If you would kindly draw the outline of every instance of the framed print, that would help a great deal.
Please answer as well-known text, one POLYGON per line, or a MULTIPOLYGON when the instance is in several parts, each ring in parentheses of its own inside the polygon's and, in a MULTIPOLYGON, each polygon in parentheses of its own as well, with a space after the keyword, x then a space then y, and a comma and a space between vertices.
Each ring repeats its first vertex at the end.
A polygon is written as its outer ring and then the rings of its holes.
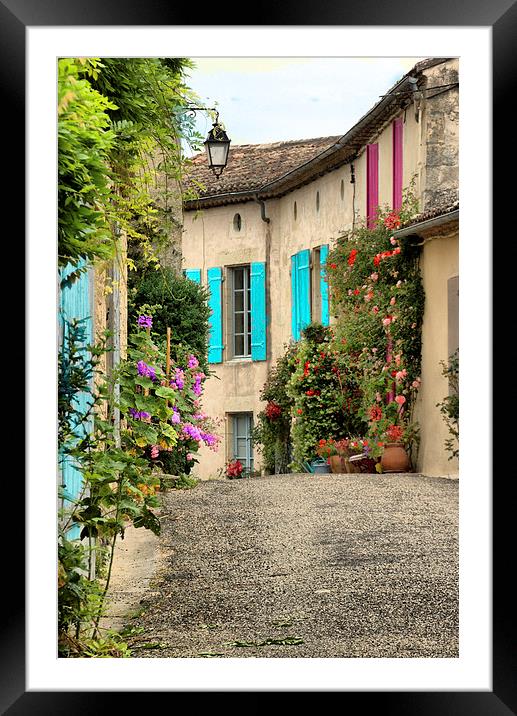
MULTIPOLYGON (((24 606, 35 605, 40 618, 53 607, 55 574, 45 570, 54 563, 54 555, 44 563, 34 555, 35 534, 41 532, 40 544, 52 544, 55 495, 43 494, 55 488, 55 476, 47 474, 47 461, 42 460, 35 501, 35 416, 48 423, 55 419, 51 388, 44 395, 53 407, 41 408, 39 376, 52 372, 55 336, 47 334, 35 313, 35 269, 41 270, 42 294, 55 283, 52 228, 30 202, 25 213, 30 241, 9 243, 5 264, 13 259, 13 247, 24 246, 28 305, 27 356, 31 364, 27 378, 28 469, 25 496, 20 478, 9 481, 10 515, 16 521, 5 549, 5 590, 8 600, 1 642, 0 708, 5 714, 92 712, 114 702, 115 692, 163 692, 173 691, 216 692, 344 692, 347 705, 369 706, 392 714, 458 714, 502 716, 517 712, 514 597, 503 576, 511 573, 513 539, 511 504, 501 483, 492 478, 491 394, 490 319, 491 284, 487 273, 498 252, 490 240, 491 216, 508 216, 496 207, 509 204, 510 181, 503 182, 502 156, 510 160, 514 144, 508 140, 504 153, 493 154, 494 190, 491 197, 489 129, 498 137, 506 136, 501 119, 510 112, 517 10, 510 0, 473 4, 467 10, 441 0, 409 6, 399 3, 378 6, 371 0, 350 7, 304 7, 287 2, 268 14, 267 23, 251 27, 225 21, 218 25, 191 24, 187 8, 177 10, 154 0, 144 3, 0 0, 0 70, 4 92, 5 144, 17 147, 14 159, 3 165, 8 178, 5 206, 10 214, 27 187, 29 197, 34 198, 36 173, 49 216, 55 213, 39 166, 53 166, 55 148, 32 130, 41 100, 41 125, 52 128, 55 78, 46 70, 49 89, 35 95, 35 55, 50 68, 49 57, 153 56, 152 41, 154 32, 158 56, 166 56, 168 46, 172 56, 238 57, 242 56, 273 57, 282 37, 291 49, 291 54, 318 56, 325 36, 329 38, 329 56, 337 56, 340 42, 347 56, 360 55, 352 49, 352 33, 376 32, 381 46, 386 48, 390 32, 395 39, 391 56, 459 57, 462 86, 462 51, 454 52, 454 32, 479 30, 480 56, 491 43, 491 68, 483 57, 475 65, 475 35, 456 46, 465 48, 466 92, 460 95, 460 132, 470 133, 468 148, 477 146, 482 170, 473 195, 485 199, 476 225, 475 212, 461 219, 462 235, 460 254, 472 269, 467 303, 477 302, 473 317, 464 307, 465 322, 479 321, 478 365, 471 368, 468 385, 479 385, 466 402, 479 412, 470 434, 478 427, 483 439, 478 473, 473 452, 460 473, 461 523, 473 541, 460 549, 466 576, 462 587, 470 636, 463 643, 481 650, 474 677, 458 669, 458 680, 444 674, 448 667, 454 675, 455 664, 436 664, 438 689, 421 675, 433 671, 435 659, 415 659, 407 674, 389 682, 373 659, 361 659, 354 666, 363 675, 355 681, 355 671, 341 673, 335 659, 317 659, 314 668, 322 678, 309 674, 310 659, 276 659, 279 674, 285 669, 285 684, 255 663, 258 678, 246 671, 256 659, 148 659, 56 659, 75 663, 50 668, 47 682, 32 653, 34 614, 24 606), (26 503, 27 594, 23 594, 25 559, 19 525, 24 498, 26 503), (422 37, 421 53, 416 43, 405 48, 394 33, 405 30, 422 37), (48 247, 48 255, 35 267, 37 227, 48 247), (296 31, 314 33, 315 47, 308 51, 296 38, 296 31), (467 512, 486 515, 477 541, 467 512), (153 663, 160 676, 139 677, 128 669, 138 666, 146 675, 153 663), (479 113, 471 103, 476 91, 475 68, 479 69, 479 113), (224 49, 217 50, 209 34, 224 33, 224 49), (442 41, 433 52, 434 31, 442 29, 442 41), (486 618, 491 619, 491 644, 486 644, 486 618), (268 50, 259 51, 266 38, 259 33, 268 28, 268 50), (493 117, 486 92, 494 91, 493 117), (196 675, 177 679, 176 669, 196 675), (36 604, 35 595, 41 583, 41 605, 36 604), (476 559, 479 566, 478 595, 476 591, 476 559), (463 114, 463 95, 469 115, 463 114), (102 667, 105 676, 96 680, 102 667), (35 356, 42 363, 35 369, 35 356)), ((244 297, 246 285, 266 305, 251 260, 251 271, 232 269, 225 281, 234 282, 231 303, 234 323, 250 313, 250 329, 235 332, 238 357, 244 359, 255 350, 252 332, 257 320, 244 297)), ((232 409, 234 453, 252 464, 250 414, 232 409)), ((43 624, 41 653, 52 654, 46 643, 51 629, 43 624)), ((246 221, 234 216, 232 233, 244 231, 246 221)), ((16 215, 17 234, 21 234, 24 213, 22 207, 16 215)), ((56 296, 51 293, 41 306, 52 307, 56 296)), ((460 323, 460 339, 473 328, 460 323)), ((477 345, 469 333, 469 348, 477 345)), ((369 46, 364 55, 377 55, 369 46)), ((466 441, 467 453, 476 446, 466 441)))

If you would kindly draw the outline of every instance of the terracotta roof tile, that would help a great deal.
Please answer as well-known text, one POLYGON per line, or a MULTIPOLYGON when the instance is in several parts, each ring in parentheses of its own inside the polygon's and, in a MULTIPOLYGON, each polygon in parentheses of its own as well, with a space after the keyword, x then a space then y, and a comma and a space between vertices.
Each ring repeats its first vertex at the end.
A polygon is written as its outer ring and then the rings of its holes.
POLYGON ((459 209, 459 200, 448 204, 444 203, 428 209, 420 213, 419 214, 403 224, 400 228, 404 229, 423 222, 443 216, 456 211, 459 209))
POLYGON ((208 167, 205 153, 199 154, 192 158, 191 164, 186 171, 187 178, 185 183, 187 186, 194 180, 204 185, 204 189, 197 188, 198 196, 204 197, 235 192, 247 192, 259 189, 266 184, 279 178, 313 158, 334 144, 341 137, 332 136, 316 138, 286 141, 267 144, 247 144, 230 146, 229 156, 226 168, 220 177, 216 177, 208 167))

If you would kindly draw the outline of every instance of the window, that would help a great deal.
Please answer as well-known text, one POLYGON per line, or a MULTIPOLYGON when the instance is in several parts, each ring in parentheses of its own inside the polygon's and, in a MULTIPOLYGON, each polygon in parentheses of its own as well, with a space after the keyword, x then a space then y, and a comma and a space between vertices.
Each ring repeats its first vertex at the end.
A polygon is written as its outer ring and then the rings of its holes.
POLYGON ((236 213, 233 219, 233 227, 235 232, 239 232, 241 231, 242 223, 241 215, 238 213, 236 213))
POLYGON ((231 268, 232 282, 231 290, 232 342, 232 353, 233 357, 247 357, 251 356, 251 300, 250 277, 250 265, 231 268))
POLYGON ((294 219, 296 222, 297 218, 297 203, 295 200, 293 208, 293 213, 294 219))
POLYGON ((252 434, 253 424, 253 413, 237 413, 230 416, 231 420, 231 428, 233 435, 232 448, 234 460, 239 460, 246 471, 252 472, 254 463, 253 456, 252 434))
POLYGON ((319 191, 317 191, 316 196, 316 211, 319 212, 320 206, 320 195, 319 191))

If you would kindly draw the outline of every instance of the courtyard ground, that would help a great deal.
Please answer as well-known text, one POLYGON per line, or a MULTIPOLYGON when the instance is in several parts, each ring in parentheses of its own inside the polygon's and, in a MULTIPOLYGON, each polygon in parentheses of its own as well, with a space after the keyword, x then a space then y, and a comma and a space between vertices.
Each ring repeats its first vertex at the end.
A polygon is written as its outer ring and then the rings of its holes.
POLYGON ((144 530, 131 530, 118 547, 110 601, 111 624, 120 627, 123 622, 133 631, 132 655, 139 658, 216 657, 330 657, 458 657, 458 481, 412 474, 352 475, 319 475, 297 474, 201 482, 192 490, 170 490, 162 496, 162 535, 158 538, 144 530))

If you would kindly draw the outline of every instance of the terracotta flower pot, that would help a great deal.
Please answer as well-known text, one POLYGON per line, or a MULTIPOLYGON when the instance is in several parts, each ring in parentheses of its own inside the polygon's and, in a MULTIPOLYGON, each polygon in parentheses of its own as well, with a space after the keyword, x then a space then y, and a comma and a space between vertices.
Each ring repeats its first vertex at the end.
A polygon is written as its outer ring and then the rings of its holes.
POLYGON ((410 465, 409 457, 402 443, 388 443, 384 446, 384 450, 381 459, 382 471, 387 473, 398 472, 405 472, 409 471, 410 465))
POLYGON ((343 474, 349 472, 347 468, 347 459, 339 455, 333 455, 329 457, 329 462, 331 469, 332 473, 337 474, 343 474))

